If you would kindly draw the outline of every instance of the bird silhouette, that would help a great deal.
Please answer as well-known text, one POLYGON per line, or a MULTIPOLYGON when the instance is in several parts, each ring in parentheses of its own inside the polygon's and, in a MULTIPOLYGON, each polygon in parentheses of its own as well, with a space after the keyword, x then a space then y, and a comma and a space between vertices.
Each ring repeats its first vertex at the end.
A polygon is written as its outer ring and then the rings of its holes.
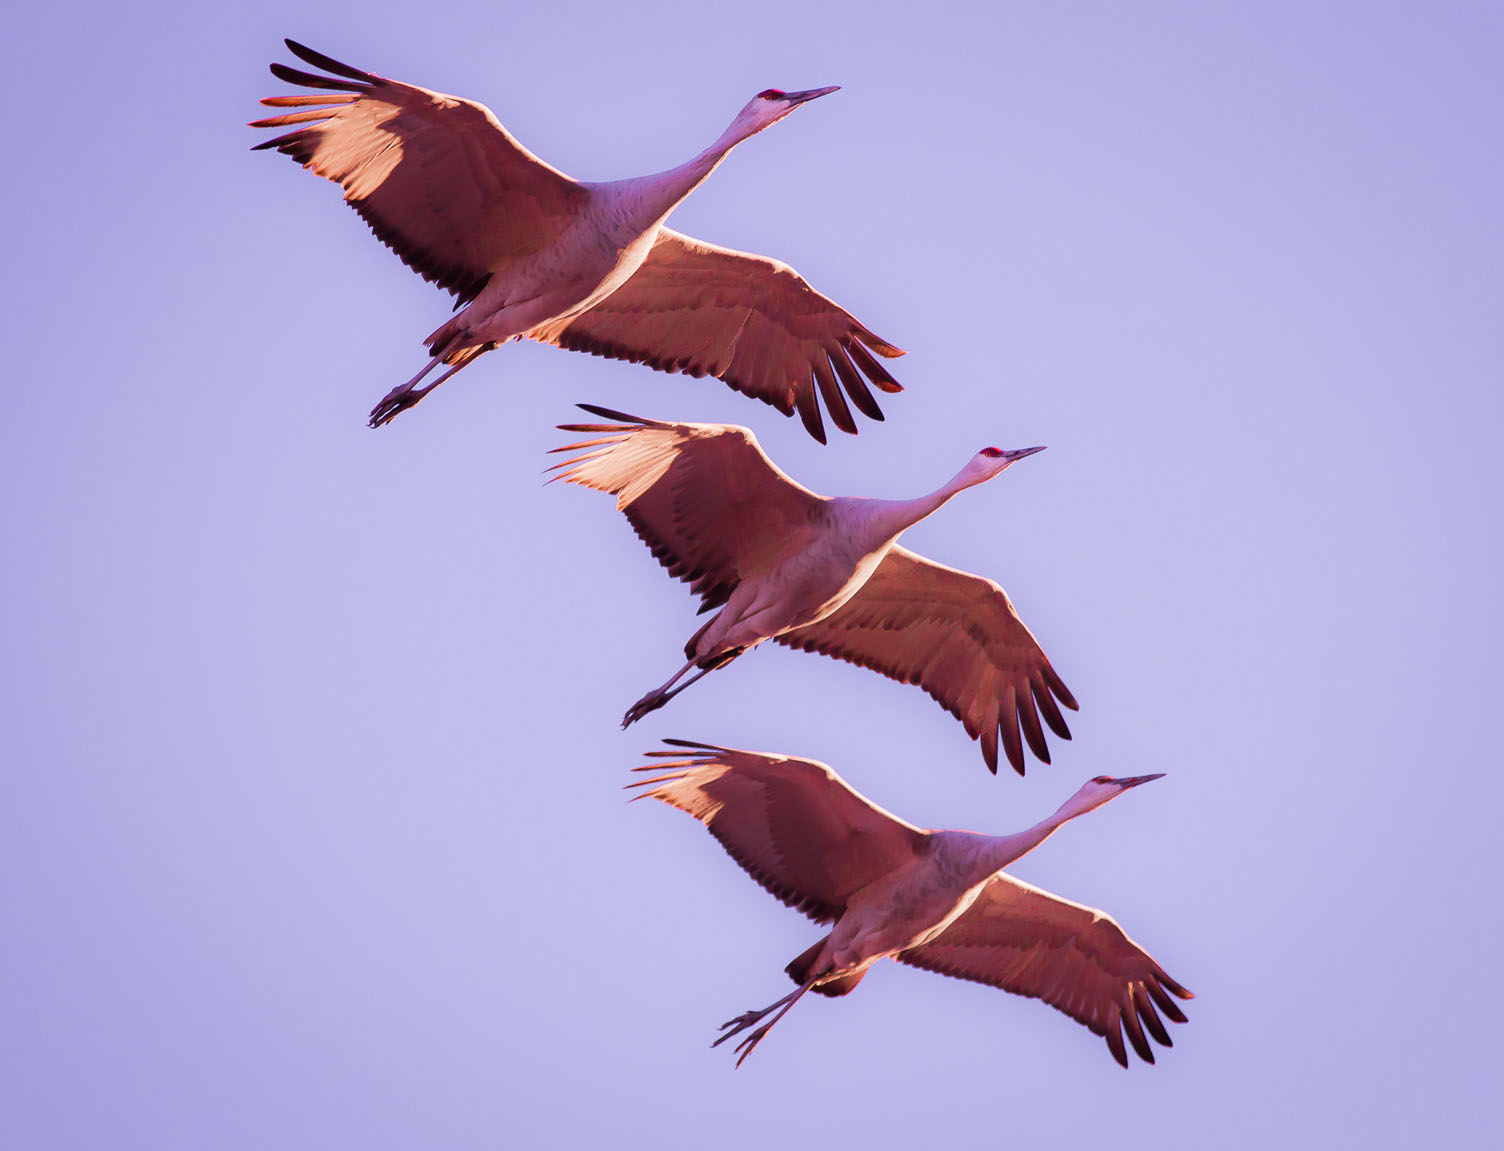
POLYGON ((456 314, 426 337, 430 360, 415 377, 390 391, 369 414, 373 428, 388 422, 483 353, 510 339, 527 339, 696 376, 710 375, 788 415, 797 410, 810 435, 825 443, 821 398, 838 429, 857 432, 848 403, 876 421, 884 418, 867 384, 889 393, 903 390, 876 358, 903 355, 777 260, 707 244, 664 227, 668 215, 740 143, 836 87, 789 92, 769 88, 752 98, 714 142, 686 163, 655 175, 596 184, 572 179, 526 150, 484 105, 360 71, 287 39, 292 53, 329 76, 271 64, 274 76, 315 91, 263 99, 265 105, 305 109, 254 121, 255 128, 297 127, 254 147, 279 151, 343 187, 345 199, 408 266, 456 296, 456 314), (418 386, 441 362, 449 367, 429 384, 418 386))
POLYGON ((634 770, 660 773, 628 787, 650 788, 634 798, 656 798, 699 819, 738 864, 774 896, 832 930, 786 966, 798 989, 761 1010, 749 1011, 724 1024, 714 1047, 746 1032, 737 1047, 739 1066, 785 1013, 808 991, 832 997, 849 994, 882 957, 1045 1001, 1104 1038, 1116 1062, 1128 1067, 1124 1032, 1137 1055, 1152 1064, 1155 1058, 1144 1032, 1168 1048, 1172 1042, 1156 1009, 1175 1022, 1187 1021, 1173 997, 1194 998, 1106 914, 1015 879, 1001 870, 1038 846, 1064 824, 1163 774, 1090 780, 1048 818, 1014 835, 990 836, 965 831, 920 829, 877 806, 849 787, 829 766, 812 760, 671 739, 672 749, 647 753, 655 762, 634 770))
POLYGON ((999 736, 1014 770, 1025 773, 1024 744, 1044 763, 1051 760, 1040 717, 1063 740, 1071 736, 1057 703, 1074 710, 1078 705, 1001 587, 988 579, 936 563, 895 543, 901 533, 965 489, 995 478, 1017 461, 1044 449, 984 448, 941 488, 913 500, 821 497, 793 480, 766 458, 750 429, 734 425, 661 422, 582 404, 581 408, 617 423, 560 425, 567 432, 598 433, 597 437, 553 450, 582 453, 554 467, 558 479, 614 494, 635 531, 672 575, 689 582, 706 611, 720 609, 685 645, 686 665, 627 710, 624 727, 663 705, 695 681, 766 640, 846 660, 906 683, 918 684, 957 718, 980 745, 989 770, 997 772, 999 736))

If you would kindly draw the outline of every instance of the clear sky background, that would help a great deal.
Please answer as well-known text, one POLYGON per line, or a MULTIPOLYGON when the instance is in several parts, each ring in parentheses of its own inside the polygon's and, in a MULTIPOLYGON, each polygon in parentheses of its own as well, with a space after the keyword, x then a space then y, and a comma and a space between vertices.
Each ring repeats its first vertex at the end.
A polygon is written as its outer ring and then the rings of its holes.
POLYGON ((1504 17, 1488 3, 1029 4, 346 4, 273 0, 255 5, 27 6, 7 16, 4 332, 10 373, 0 432, 4 670, 0 670, 0 1145, 140 1149, 895 1146, 916 1140, 1057 1147, 1473 1146, 1485 1139, 1500 1068, 1500 446, 1504 368, 1504 17), (487 102, 527 146, 572 175, 597 180, 659 171, 692 156, 762 87, 845 86, 743 146, 673 218, 681 231, 785 259, 908 354, 885 423, 820 448, 793 422, 720 386, 528 344, 494 352, 385 430, 368 431, 363 414, 425 361, 420 339, 448 314, 447 298, 401 267, 325 183, 249 145, 286 34, 356 65, 487 102), (623 735, 618 716, 677 667, 695 612, 602 495, 539 481, 577 400, 668 418, 745 422, 793 476, 824 493, 906 497, 934 488, 983 445, 1050 447, 912 531, 910 547, 1001 580, 1083 705, 1053 765, 993 779, 958 725, 921 693, 852 667, 772 647, 750 654, 623 735), (641 752, 671 734, 823 758, 872 799, 917 822, 1006 833, 1037 821, 1095 773, 1169 775, 1067 828, 1015 869, 1021 877, 1110 912, 1198 997, 1157 1066, 1118 1070, 1100 1039, 1040 1004, 887 963, 847 999, 803 1001, 739 1072, 710 1042, 720 1022, 785 993, 783 969, 820 931, 757 888, 689 818, 619 791, 641 752))

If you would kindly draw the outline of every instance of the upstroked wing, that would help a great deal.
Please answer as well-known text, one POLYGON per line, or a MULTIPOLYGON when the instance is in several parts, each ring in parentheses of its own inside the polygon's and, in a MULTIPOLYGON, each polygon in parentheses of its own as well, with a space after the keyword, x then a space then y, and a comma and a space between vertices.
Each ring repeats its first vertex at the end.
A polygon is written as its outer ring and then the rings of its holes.
POLYGON ((803 537, 812 534, 811 518, 826 501, 787 476, 763 453, 750 429, 733 425, 660 422, 632 416, 591 405, 579 406, 618 423, 561 425, 561 430, 600 434, 598 438, 567 445, 553 451, 581 453, 556 466, 559 479, 616 495, 618 508, 670 574, 689 583, 702 602, 702 611, 722 605, 742 579, 767 570, 803 537))
POLYGON ((278 78, 319 91, 263 99, 262 104, 308 109, 255 121, 253 127, 303 126, 256 146, 280 151, 344 188, 344 197, 379 237, 413 270, 467 302, 479 294, 492 270, 549 247, 578 213, 589 194, 585 188, 525 149, 484 105, 354 69, 289 40, 285 43, 300 59, 333 75, 317 75, 273 63, 271 70, 278 78))
POLYGON ((660 761, 635 770, 669 772, 630 786, 652 788, 636 798, 656 798, 699 819, 736 861, 771 894, 822 924, 839 918, 854 893, 909 861, 924 848, 927 833, 882 809, 851 789, 832 769, 818 761, 667 739, 680 750, 647 753, 660 761))
POLYGON ((815 290, 789 265, 769 258, 712 245, 663 228, 643 265, 624 285, 583 314, 541 326, 529 335, 546 343, 699 377, 710 375, 788 415, 797 410, 808 432, 823 444, 826 440, 819 402, 822 397, 836 427, 853 434, 858 430, 841 388, 859 411, 876 420, 884 419, 867 383, 889 393, 903 390, 872 354, 892 358, 904 352, 879 338, 841 307, 815 290))

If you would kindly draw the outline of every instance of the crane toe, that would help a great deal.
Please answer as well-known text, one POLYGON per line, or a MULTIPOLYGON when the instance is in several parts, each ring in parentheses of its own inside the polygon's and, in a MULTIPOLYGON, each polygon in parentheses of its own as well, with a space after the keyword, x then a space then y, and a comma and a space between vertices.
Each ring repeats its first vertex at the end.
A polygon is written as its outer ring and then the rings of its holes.
POLYGON ((623 730, 644 716, 662 707, 670 696, 661 690, 654 690, 632 705, 625 714, 621 726, 623 730))
POLYGON ((390 422, 403 411, 416 405, 428 392, 429 388, 415 389, 409 383, 393 389, 372 409, 369 415, 368 425, 372 428, 380 427, 390 422))

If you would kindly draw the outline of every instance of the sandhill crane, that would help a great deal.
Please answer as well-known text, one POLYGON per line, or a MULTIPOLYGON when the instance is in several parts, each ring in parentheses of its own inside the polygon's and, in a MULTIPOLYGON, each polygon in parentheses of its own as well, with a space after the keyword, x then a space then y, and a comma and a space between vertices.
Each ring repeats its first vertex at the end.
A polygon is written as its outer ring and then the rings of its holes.
POLYGON ((675 750, 647 752, 656 762, 634 770, 664 773, 628 786, 652 788, 633 798, 655 798, 695 816, 754 879, 783 902, 833 929, 785 968, 799 989, 761 1010, 749 1011, 723 1025, 714 1047, 756 1026, 737 1046, 739 1065, 807 990, 828 996, 845 996, 881 957, 1043 1000, 1103 1037, 1118 1064, 1129 1066, 1122 1032, 1145 1062, 1155 1062, 1144 1030, 1166 1047, 1172 1042, 1154 1006, 1176 1023, 1186 1019, 1171 997, 1194 998, 1105 913, 1056 896, 1009 876, 1001 870, 1039 845, 1065 823, 1164 773, 1116 779, 1102 775, 1089 781, 1051 816, 1026 830, 1006 836, 918 828, 880 808, 852 789, 827 765, 806 759, 669 739, 675 750))
POLYGON ((835 87, 789 92, 769 88, 753 98, 709 147, 684 164, 656 175, 602 183, 577 182, 527 151, 484 105, 357 70, 287 39, 293 54, 330 76, 270 65, 277 78, 318 91, 266 98, 263 105, 306 109, 252 122, 255 128, 301 127, 255 146, 276 149, 343 187, 345 199, 408 266, 455 295, 458 312, 425 340, 432 359, 413 379, 391 391, 370 413, 371 427, 386 423, 487 350, 520 337, 694 376, 711 375, 789 415, 796 409, 812 437, 826 440, 816 389, 841 431, 858 430, 840 388, 860 411, 877 421, 884 418, 866 382, 888 393, 902 390, 875 358, 902 355, 780 261, 704 243, 662 226, 670 213, 740 143, 835 87), (442 361, 449 369, 423 388, 417 385, 442 361))
POLYGON ((653 711, 700 678, 766 640, 847 660, 906 683, 917 683, 979 738, 988 769, 997 772, 999 733, 1013 769, 1024 774, 1023 741, 1043 763, 1051 760, 1039 717, 1063 740, 1071 736, 1055 700, 1074 710, 1078 705, 1000 586, 990 580, 936 563, 895 544, 900 534, 965 489, 997 477, 1016 461, 1044 449, 983 449, 936 491, 909 501, 821 497, 791 479, 767 458, 749 429, 733 425, 659 422, 584 404, 579 407, 618 423, 560 425, 562 431, 606 434, 553 450, 584 453, 555 466, 559 479, 614 494, 635 531, 672 575, 689 582, 705 610, 722 609, 688 641, 684 668, 628 709, 622 727, 653 711), (693 668, 697 674, 674 687, 693 668))

